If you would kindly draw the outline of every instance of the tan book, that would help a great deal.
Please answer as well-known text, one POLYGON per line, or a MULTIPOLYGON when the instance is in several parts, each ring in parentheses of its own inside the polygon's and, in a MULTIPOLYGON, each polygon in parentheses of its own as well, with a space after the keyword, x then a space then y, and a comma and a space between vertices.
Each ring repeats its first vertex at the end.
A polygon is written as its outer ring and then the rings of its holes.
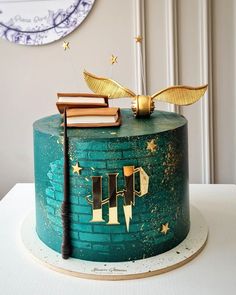
POLYGON ((65 106, 67 108, 104 108, 109 106, 108 102, 108 98, 109 97, 100 95, 85 93, 57 93, 58 99, 56 104, 58 109, 61 114, 62 112, 63 114, 65 106))
POLYGON ((70 127, 101 127, 116 126, 120 126, 121 123, 120 110, 119 108, 73 108, 67 110, 67 126, 70 127))

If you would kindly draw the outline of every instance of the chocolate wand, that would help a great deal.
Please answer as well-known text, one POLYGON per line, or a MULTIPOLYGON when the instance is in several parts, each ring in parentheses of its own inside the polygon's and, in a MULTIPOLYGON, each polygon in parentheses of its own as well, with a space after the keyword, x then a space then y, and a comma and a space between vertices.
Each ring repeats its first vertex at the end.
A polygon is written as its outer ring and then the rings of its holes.
POLYGON ((69 178, 69 166, 68 147, 67 128, 67 124, 66 107, 64 110, 64 198, 61 209, 62 222, 63 226, 63 239, 61 249, 62 257, 63 259, 67 259, 70 257, 71 251, 70 228, 70 199, 69 178))

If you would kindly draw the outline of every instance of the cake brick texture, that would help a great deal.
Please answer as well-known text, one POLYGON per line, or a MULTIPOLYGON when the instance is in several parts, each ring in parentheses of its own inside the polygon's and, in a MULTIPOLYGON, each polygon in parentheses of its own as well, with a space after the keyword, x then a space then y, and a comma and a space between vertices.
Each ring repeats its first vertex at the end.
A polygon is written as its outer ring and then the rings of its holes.
MULTIPOLYGON (((190 224, 189 219, 188 184, 187 121, 181 116, 171 113, 156 111, 150 119, 134 119, 129 110, 122 110, 123 125, 119 128, 68 129, 70 168, 71 235, 72 249, 72 257, 94 261, 124 261, 140 259, 156 255, 164 252, 174 247, 182 241, 188 233, 190 224), (149 177, 149 186, 148 193, 141 197, 136 196, 132 209, 132 216, 128 232, 126 225, 123 207, 124 203, 124 197, 118 197, 118 218, 120 224, 114 225, 107 224, 109 216, 108 204, 104 204, 102 208, 104 222, 91 222, 92 216, 92 206, 87 202, 86 195, 92 200, 92 176, 102 176, 103 199, 108 196, 108 173, 119 173, 117 179, 117 190, 123 190, 125 186, 123 171, 124 166, 142 167, 149 177), (78 174, 74 172, 72 167, 77 164, 82 168, 78 174), (167 223, 169 228, 167 232, 162 230, 167 223)), ((62 234, 61 206, 63 198, 63 130, 60 126, 61 118, 58 114, 37 121, 34 125, 36 208, 36 230, 39 237, 46 245, 58 252, 61 250, 62 234)), ((136 177, 136 189, 139 189, 139 177, 136 177)))

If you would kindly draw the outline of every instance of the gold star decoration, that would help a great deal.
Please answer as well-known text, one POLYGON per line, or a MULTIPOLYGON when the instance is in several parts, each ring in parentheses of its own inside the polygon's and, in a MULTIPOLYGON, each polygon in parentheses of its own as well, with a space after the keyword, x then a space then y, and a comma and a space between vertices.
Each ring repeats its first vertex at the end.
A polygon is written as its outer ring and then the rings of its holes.
POLYGON ((66 50, 71 48, 69 46, 70 44, 70 43, 65 41, 64 40, 62 47, 63 45, 63 48, 66 52, 66 50))
POLYGON ((142 43, 143 37, 139 35, 135 37, 136 44, 137 43, 142 43))
POLYGON ((151 150, 149 151, 154 152, 157 150, 157 144, 155 144, 155 140, 153 138, 151 141, 147 142, 147 150, 151 150))
POLYGON ((117 60, 118 57, 113 55, 113 53, 110 59, 110 61, 112 65, 119 62, 117 60))
POLYGON ((76 163, 76 165, 72 165, 73 173, 78 173, 76 174, 80 175, 80 171, 83 169, 80 167, 79 168, 79 163, 76 163))
POLYGON ((170 229, 169 227, 169 223, 165 223, 167 224, 162 224, 162 226, 161 233, 165 234, 165 236, 170 229))

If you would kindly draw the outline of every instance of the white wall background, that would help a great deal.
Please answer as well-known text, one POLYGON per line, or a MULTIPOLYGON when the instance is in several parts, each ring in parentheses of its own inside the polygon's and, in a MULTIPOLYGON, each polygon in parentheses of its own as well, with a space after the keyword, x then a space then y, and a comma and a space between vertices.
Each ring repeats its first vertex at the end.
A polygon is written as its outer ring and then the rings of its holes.
MULTIPOLYGON (((64 52, 62 48, 62 41, 39 47, 31 47, 19 46, 0 39, 0 98, 1 104, 0 127, 0 196, 4 195, 16 182, 33 182, 33 157, 32 124, 37 119, 57 112, 55 105, 56 92, 88 91, 82 77, 82 72, 84 68, 99 75, 110 76, 111 67, 109 61, 111 54, 118 55, 118 63, 113 68, 113 78, 134 90, 142 87, 139 74, 140 62, 137 53, 137 45, 133 39, 139 31, 144 37, 142 49, 145 56, 147 93, 152 93, 173 83, 196 85, 209 81, 209 90, 204 99, 192 106, 180 108, 180 112, 189 119, 189 142, 190 182, 195 183, 209 182, 224 183, 236 183, 235 135, 236 127, 235 116, 236 112, 235 97, 236 90, 235 85, 235 50, 236 44, 235 25, 236 1, 231 0, 97 0, 89 16, 77 30, 65 39, 70 42, 71 50, 64 52)), ((161 103, 156 106, 164 110, 174 110, 170 106, 161 103)), ((130 105, 128 100, 121 100, 115 104, 126 107, 130 105)))

